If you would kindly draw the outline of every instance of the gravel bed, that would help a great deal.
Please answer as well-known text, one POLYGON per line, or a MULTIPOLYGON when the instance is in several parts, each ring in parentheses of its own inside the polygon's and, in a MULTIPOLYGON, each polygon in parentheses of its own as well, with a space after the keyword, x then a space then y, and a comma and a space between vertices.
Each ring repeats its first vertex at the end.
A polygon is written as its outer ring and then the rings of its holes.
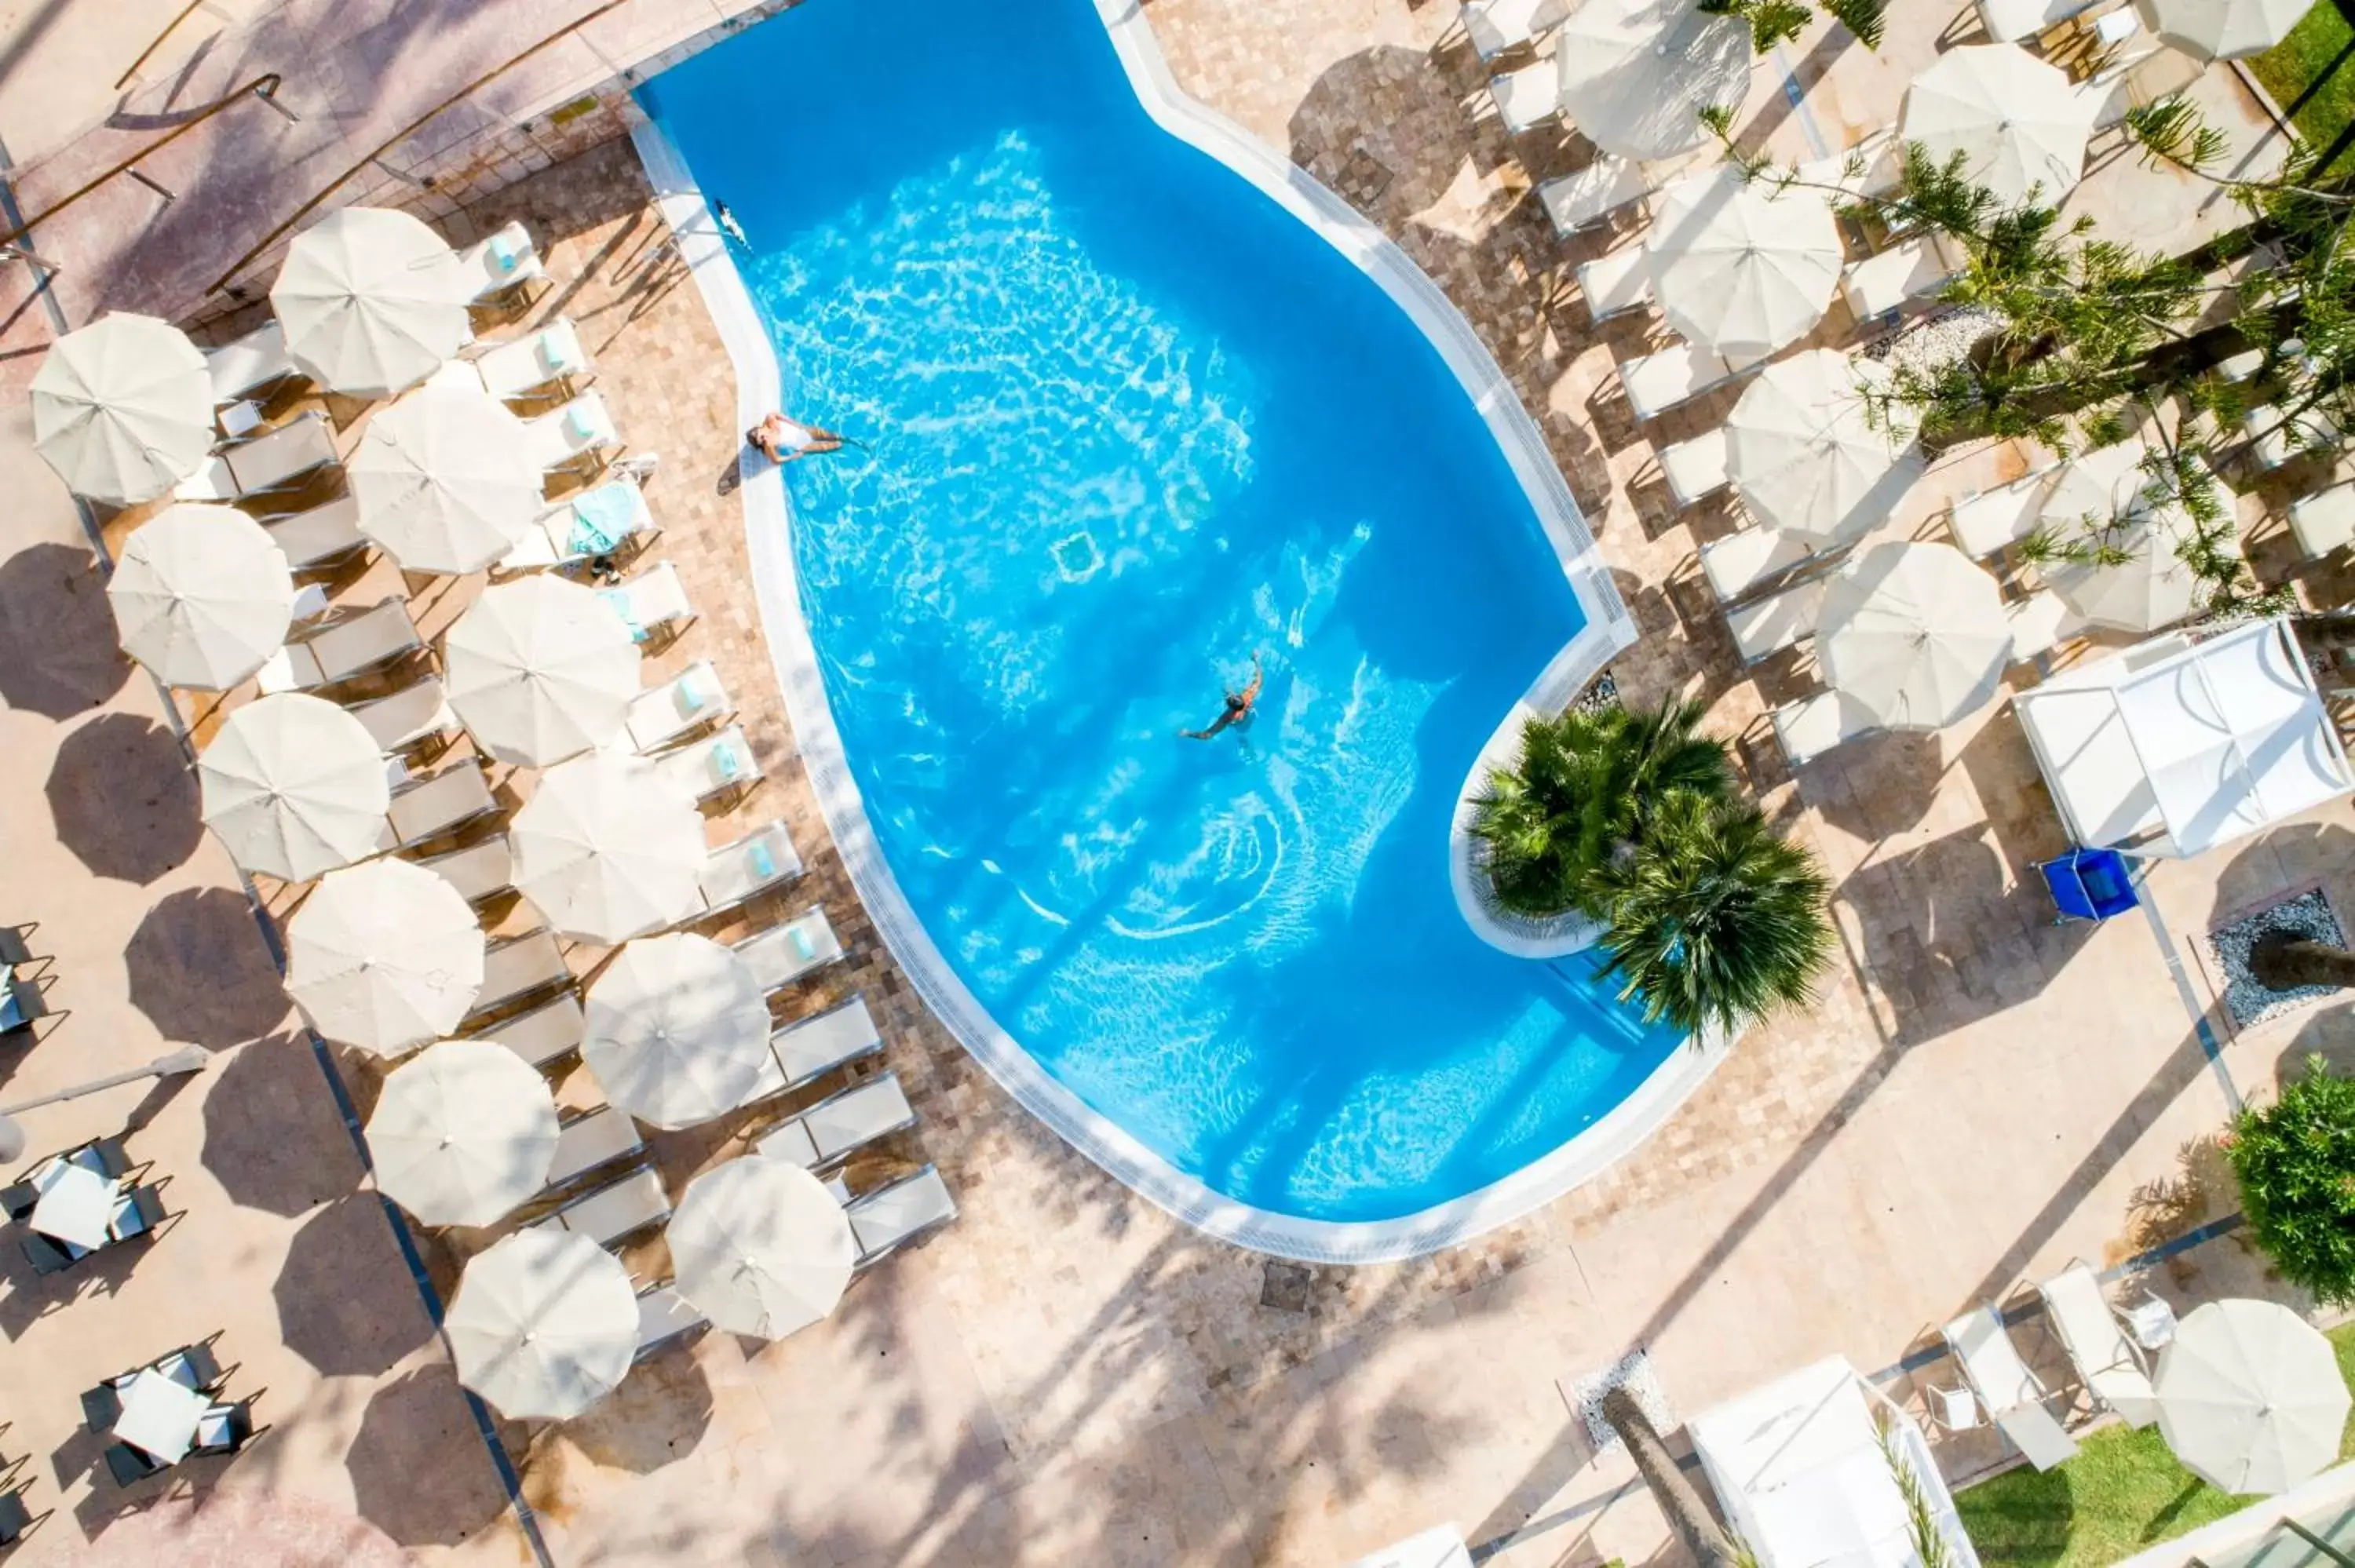
POLYGON ((2247 954, 2259 938, 2273 932, 2286 932, 2334 946, 2345 946, 2345 936, 2322 893, 2318 890, 2272 906, 2210 932, 2208 941, 2212 958, 2227 983, 2223 1001, 2237 1027, 2246 1027, 2333 992, 2336 988, 2310 985, 2277 991, 2263 985, 2247 969, 2247 954))
POLYGON ((1866 356, 1878 359, 1893 370, 1903 367, 1923 372, 1959 357, 1999 324, 1999 318, 1993 313, 1981 308, 1963 308, 1939 314, 1865 348, 1866 356))
POLYGON ((1679 1423, 1645 1351, 1636 1351, 1608 1368, 1563 1383, 1564 1397, 1575 1411, 1598 1457, 1622 1447, 1620 1439, 1602 1413, 1602 1400, 1612 1389, 1625 1385, 1632 1391, 1640 1408, 1662 1434, 1671 1433, 1679 1423))

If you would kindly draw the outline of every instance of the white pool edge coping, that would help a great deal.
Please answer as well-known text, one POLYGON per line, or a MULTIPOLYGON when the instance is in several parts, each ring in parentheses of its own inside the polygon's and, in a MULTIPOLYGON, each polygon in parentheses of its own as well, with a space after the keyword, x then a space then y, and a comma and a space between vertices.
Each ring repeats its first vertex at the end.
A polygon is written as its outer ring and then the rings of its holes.
MULTIPOLYGON (((1276 1213, 1225 1197, 1172 1165, 1079 1099, 997 1024, 943 958, 905 897, 878 843, 832 716, 814 643, 802 611, 790 538, 791 509, 781 470, 766 465, 740 483, 762 628, 805 768, 830 833, 870 918, 926 1007, 1009 1096, 1113 1177, 1185 1224, 1233 1245, 1297 1261, 1359 1265, 1399 1261, 1433 1253, 1525 1216, 1605 1171, 1640 1144, 1715 1071, 1732 1042, 1711 1031, 1676 1050, 1612 1109, 1544 1157, 1476 1192, 1396 1220, 1333 1223, 1276 1213)), ((1096 0, 1138 99, 1161 128, 1217 159, 1302 220, 1382 287, 1430 338, 1479 408, 1537 511, 1588 620, 1505 722, 1531 706, 1565 702, 1637 634, 1575 502, 1533 421, 1484 345, 1441 291, 1387 236, 1247 131, 1184 94, 1171 76, 1146 20, 1132 0, 1096 0)), ((735 371, 741 428, 784 404, 773 343, 682 155, 650 116, 632 129, 633 142, 735 371)))

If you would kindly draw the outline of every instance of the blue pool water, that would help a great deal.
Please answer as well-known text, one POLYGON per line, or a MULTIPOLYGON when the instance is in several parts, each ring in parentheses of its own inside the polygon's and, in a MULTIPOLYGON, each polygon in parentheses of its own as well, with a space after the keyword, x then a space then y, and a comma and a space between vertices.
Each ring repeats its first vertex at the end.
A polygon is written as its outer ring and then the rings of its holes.
POLYGON ((788 469, 801 590, 842 741, 890 867, 936 944, 999 1025, 1086 1104, 1214 1192, 1275 1213, 1336 1222, 1399 1218, 1476 1191, 1548 1154, 1616 1104, 1678 1044, 1611 1002, 1582 959, 1553 967, 1505 958, 1472 935, 1452 899, 1446 846, 1456 792, 1487 735, 1582 620, 1537 518, 1475 408, 1420 332, 1368 279, 1231 172, 1156 129, 1139 107, 1089 0, 812 0, 661 77, 644 96, 707 192, 729 205, 753 242, 739 260, 776 344, 792 413, 862 436, 870 447, 788 469), (1209 743, 1178 737, 1210 720, 1258 652, 1266 675, 1255 718, 1209 743))

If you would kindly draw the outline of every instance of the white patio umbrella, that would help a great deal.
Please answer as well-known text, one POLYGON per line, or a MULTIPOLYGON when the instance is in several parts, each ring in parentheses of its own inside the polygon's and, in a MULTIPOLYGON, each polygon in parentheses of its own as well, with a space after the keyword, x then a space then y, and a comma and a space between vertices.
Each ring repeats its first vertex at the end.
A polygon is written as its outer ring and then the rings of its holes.
POLYGON ((30 386, 36 448, 72 491, 94 500, 127 506, 159 496, 203 465, 214 443, 213 397, 203 355, 181 331, 154 317, 117 312, 55 340, 30 386))
POLYGON ((508 1235, 469 1260, 443 1323, 461 1382, 511 1419, 567 1419, 589 1409, 626 1375, 634 1353, 639 1310, 629 1276, 619 1260, 585 1235, 529 1227, 508 1235))
POLYGON ((2144 24, 2163 41, 2206 62, 2239 58, 2260 54, 2284 40, 2310 8, 2313 0, 2135 0, 2144 24))
POLYGON ((1892 729, 1934 730, 1953 723, 1992 700, 2012 648, 2012 636, 1995 580, 1952 546, 1892 541, 1878 545, 1854 559, 1829 582, 1820 614, 1816 647, 1827 683, 1892 729))
POLYGON ((304 881, 378 853, 390 794, 383 755, 360 721, 335 705, 309 695, 289 693, 265 696, 234 709, 198 758, 202 819, 246 870, 287 881, 304 881))
POLYGON ((424 1224, 487 1226, 539 1192, 549 1174, 559 1139, 558 1116, 549 1086, 539 1072, 506 1046, 490 1041, 448 1040, 430 1047, 388 1075, 365 1133, 379 1188, 424 1224))
POLYGON ((770 1014, 761 989, 750 968, 731 950, 698 935, 671 934, 631 941, 589 989, 582 1056, 612 1103, 655 1126, 675 1129, 699 1124, 739 1106, 752 1094, 769 1061, 770 1014))
POLYGON ((594 752, 549 768, 513 820, 510 830, 514 884, 558 932, 611 945, 675 924, 703 909, 698 877, 707 853, 703 821, 688 793, 644 758, 613 752, 594 752))
POLYGON ((2066 562, 2047 567, 2045 576, 2052 588, 2082 620, 2136 632, 2157 630, 2189 617, 2194 609, 2200 581, 2179 553, 2183 544, 2196 534, 2196 523, 2181 506, 2171 503, 2136 514, 2124 526, 2106 532, 2104 542, 2129 556, 2123 563, 2066 562))
POLYGON ((1906 143, 1921 143, 1934 161, 1943 165, 1956 151, 1964 154, 1966 175, 2008 204, 2018 204, 2037 185, 2047 199, 2057 200, 2079 179, 2097 101, 2073 91, 2064 72, 2009 43, 1952 48, 1913 78, 1906 93, 1901 130, 1906 143))
POLYGON ((588 588, 549 575, 488 587, 451 627, 444 637, 445 683, 451 705, 477 743, 501 759, 519 766, 546 767, 612 741, 621 734, 629 702, 639 692, 639 652, 623 620, 588 588))
POLYGON ((2154 1383, 2161 1433, 2172 1452, 2190 1470, 2230 1495, 2279 1494, 2334 1463, 2351 1400, 2328 1341, 2287 1306, 2253 1299, 2229 1299, 2203 1304, 2183 1319, 2161 1356, 2154 1383))
POLYGON ((178 503, 135 529, 126 541, 106 589, 123 649, 168 685, 198 690, 224 691, 253 674, 284 641, 296 588, 285 556, 265 531, 247 514, 226 505, 178 503))
POLYGON ((543 509, 540 469, 530 456, 522 421, 503 404, 478 387, 426 385, 371 418, 346 471, 359 509, 359 528, 407 570, 456 574, 481 570, 507 554, 543 509))
POLYGON ((1658 159, 1700 145, 1709 135, 1699 116, 1706 106, 1737 107, 1746 95, 1753 59, 1750 26, 1739 17, 1704 14, 1689 0, 1581 0, 1555 34, 1561 109, 1581 132, 1604 152, 1636 160, 1658 159))
POLYGON ((1823 546, 1855 539, 1884 520, 1923 470, 1911 415, 1897 408, 1877 425, 1865 398, 1869 389, 1887 387, 1891 374, 1878 363, 1817 348, 1770 364, 1744 392, 1725 422, 1729 472, 1745 507, 1764 524, 1823 546))
POLYGON ((720 1329, 769 1340, 781 1339, 829 1315, 847 1287, 858 1251, 842 1208, 818 1178, 798 1166, 755 1153, 725 1162, 690 1182, 665 1232, 680 1293, 720 1329))
POLYGON ((469 340, 468 289, 453 251, 421 221, 403 212, 356 206, 332 213, 293 238, 271 292, 272 306, 284 330, 287 349, 306 376, 325 389, 362 397, 385 397, 421 382, 469 340))
POLYGON ((1721 167, 1677 182, 1657 204, 1646 253, 1658 303, 1670 326, 1690 343, 1736 360, 1753 360, 1799 338, 1821 319, 1837 288, 1845 253, 1832 210, 1815 191, 1795 188, 1777 193, 1765 182, 1745 182, 1737 171, 1721 167))
POLYGON ((479 920, 461 892, 435 871, 389 857, 331 872, 322 879, 287 925, 287 991, 320 1034, 380 1056, 392 1056, 452 1033, 472 1006, 485 978, 485 938, 479 920))

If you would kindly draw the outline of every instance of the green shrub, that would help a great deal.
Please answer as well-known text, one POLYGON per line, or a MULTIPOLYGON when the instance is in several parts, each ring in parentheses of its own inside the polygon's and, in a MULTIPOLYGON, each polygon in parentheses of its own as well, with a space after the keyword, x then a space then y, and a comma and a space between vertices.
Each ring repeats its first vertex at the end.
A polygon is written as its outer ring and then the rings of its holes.
POLYGON ((2227 1150, 2253 1236, 2285 1277, 2332 1307, 2355 1306, 2355 1080, 2333 1073, 2321 1055, 2309 1056, 2304 1075, 2285 1084, 2278 1097, 2266 1107, 2243 1110, 2235 1122, 2227 1150))

